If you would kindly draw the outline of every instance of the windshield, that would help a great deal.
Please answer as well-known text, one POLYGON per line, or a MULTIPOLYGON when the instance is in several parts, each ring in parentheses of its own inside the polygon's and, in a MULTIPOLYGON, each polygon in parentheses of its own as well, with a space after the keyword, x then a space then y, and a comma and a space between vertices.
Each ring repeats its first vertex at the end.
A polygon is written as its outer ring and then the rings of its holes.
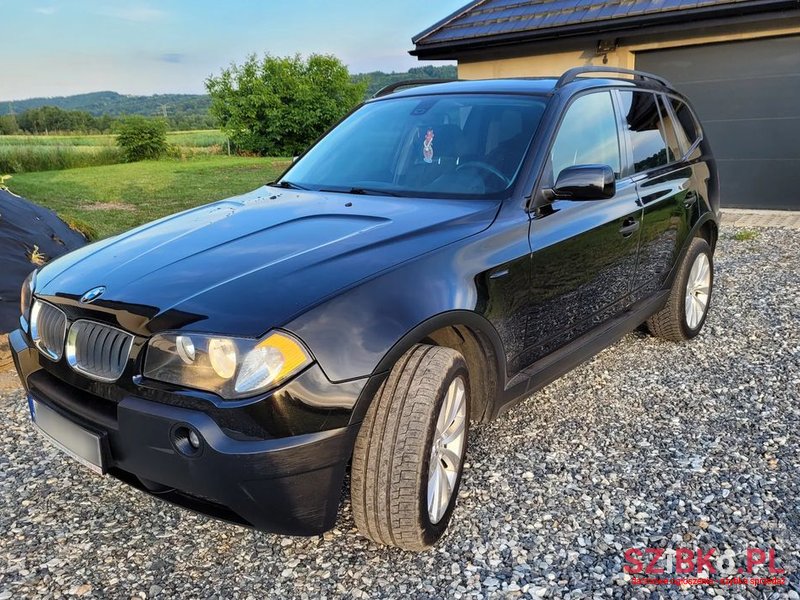
POLYGON ((290 168, 281 180, 282 185, 330 191, 453 198, 498 198, 506 196, 513 185, 545 107, 543 98, 528 96, 475 95, 448 95, 389 99, 366 104, 343 121, 290 168))

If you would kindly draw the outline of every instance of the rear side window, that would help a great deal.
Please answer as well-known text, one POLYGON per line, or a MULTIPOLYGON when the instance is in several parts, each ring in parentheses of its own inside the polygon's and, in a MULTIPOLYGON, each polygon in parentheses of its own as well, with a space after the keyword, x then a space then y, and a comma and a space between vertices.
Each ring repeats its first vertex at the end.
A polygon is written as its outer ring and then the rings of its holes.
POLYGON ((694 144, 700 137, 700 129, 696 119, 687 105, 683 102, 675 98, 669 98, 673 110, 683 131, 688 139, 690 145, 694 144))
POLYGON ((655 94, 650 92, 620 91, 622 111, 632 148, 634 169, 637 173, 668 164, 669 160, 666 136, 661 125, 659 112, 655 94))
POLYGON ((659 95, 659 107, 662 119, 662 125, 668 148, 668 157, 670 162, 680 159, 688 149, 689 145, 685 135, 681 128, 677 126, 668 109, 664 97, 659 95))
POLYGON ((618 132, 611 96, 609 92, 586 94, 578 98, 570 105, 564 117, 552 147, 551 158, 555 179, 564 168, 575 165, 594 164, 609 165, 618 176, 621 166, 618 132))

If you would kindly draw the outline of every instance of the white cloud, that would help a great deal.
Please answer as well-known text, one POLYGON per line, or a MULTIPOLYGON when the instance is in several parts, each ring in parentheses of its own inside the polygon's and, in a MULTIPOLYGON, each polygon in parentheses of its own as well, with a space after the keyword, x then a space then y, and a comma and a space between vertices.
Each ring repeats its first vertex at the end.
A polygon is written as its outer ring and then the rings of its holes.
POLYGON ((100 14, 124 20, 136 22, 151 22, 161 20, 166 14, 164 11, 143 5, 138 6, 110 7, 101 10, 100 14))
POLYGON ((55 7, 49 6, 51 7, 38 7, 33 10, 38 13, 44 15, 51 15, 57 12, 57 8, 55 7))

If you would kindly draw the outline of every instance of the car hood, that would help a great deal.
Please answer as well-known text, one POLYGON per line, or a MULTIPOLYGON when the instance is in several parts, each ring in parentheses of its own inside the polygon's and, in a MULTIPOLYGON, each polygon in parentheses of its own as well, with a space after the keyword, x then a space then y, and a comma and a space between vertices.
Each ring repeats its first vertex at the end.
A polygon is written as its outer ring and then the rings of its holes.
POLYGON ((381 197, 283 190, 265 187, 246 195, 206 205, 156 221, 76 251, 48 264, 39 274, 36 294, 65 306, 68 312, 92 312, 140 335, 181 328, 234 335, 257 336, 288 322, 291 318, 342 289, 400 263, 483 230, 491 224, 499 207, 498 202, 381 197), (80 304, 80 297, 97 286, 105 286, 102 296, 90 304, 80 304))

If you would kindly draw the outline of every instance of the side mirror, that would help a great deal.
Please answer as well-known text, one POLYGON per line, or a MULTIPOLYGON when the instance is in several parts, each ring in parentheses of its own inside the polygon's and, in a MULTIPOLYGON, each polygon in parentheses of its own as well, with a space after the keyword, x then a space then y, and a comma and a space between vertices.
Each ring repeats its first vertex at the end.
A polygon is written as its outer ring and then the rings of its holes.
POLYGON ((555 185, 552 190, 548 190, 554 199, 577 200, 598 200, 612 198, 616 192, 614 171, 607 165, 591 164, 589 165, 578 165, 565 168, 559 174, 555 185))

